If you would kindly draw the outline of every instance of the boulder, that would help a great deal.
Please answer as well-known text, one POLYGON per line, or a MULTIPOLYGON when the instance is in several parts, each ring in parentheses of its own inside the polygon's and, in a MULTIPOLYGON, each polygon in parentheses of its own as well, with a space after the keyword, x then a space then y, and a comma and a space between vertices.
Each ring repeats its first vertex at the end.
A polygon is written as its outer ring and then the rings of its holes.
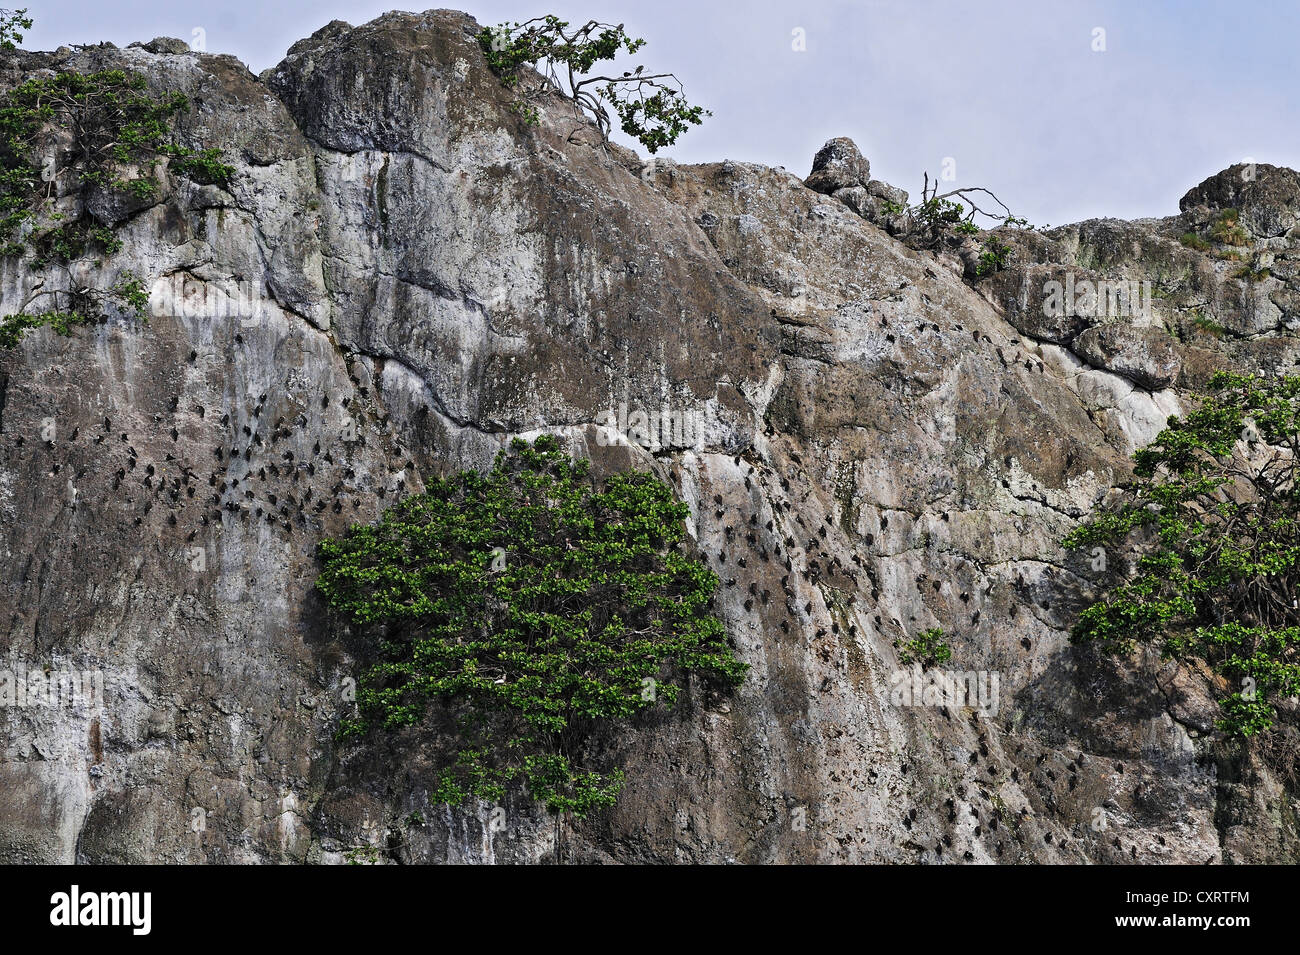
POLYGON ((1240 225, 1255 238, 1274 238, 1288 234, 1295 228, 1300 211, 1300 175, 1293 170, 1261 163, 1234 165, 1208 178, 1185 194, 1180 201, 1180 210, 1195 216, 1209 211, 1213 213, 1228 209, 1238 209, 1240 225))
POLYGON ((171 37, 158 37, 146 43, 140 44, 130 44, 134 46, 139 46, 150 53, 159 54, 169 54, 178 55, 192 52, 190 45, 183 40, 171 37))
POLYGON ((870 161, 863 157, 855 143, 847 137, 838 137, 828 141, 815 156, 811 173, 805 181, 807 187, 825 194, 832 194, 840 189, 866 186, 870 179, 870 161))
POLYGON ((866 188, 868 193, 874 197, 901 205, 906 205, 909 200, 909 194, 904 190, 879 180, 870 180, 866 188))
POLYGON ((1181 369, 1181 363, 1171 338, 1167 332, 1157 327, 1137 327, 1115 324, 1106 324, 1085 329, 1075 340, 1072 350, 1081 358, 1094 367, 1116 373, 1133 380, 1138 386, 1150 391, 1162 390, 1173 384, 1181 369))

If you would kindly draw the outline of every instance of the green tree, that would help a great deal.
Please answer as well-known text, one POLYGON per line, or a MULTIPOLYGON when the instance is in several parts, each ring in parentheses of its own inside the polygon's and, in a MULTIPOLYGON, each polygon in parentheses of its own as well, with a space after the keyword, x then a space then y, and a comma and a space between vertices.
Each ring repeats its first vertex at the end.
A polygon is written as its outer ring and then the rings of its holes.
POLYGON ((1300 378, 1251 376, 1222 372, 1213 377, 1197 408, 1184 419, 1172 417, 1154 442, 1136 454, 1135 476, 1114 504, 1066 537, 1068 547, 1099 548, 1101 556, 1124 543, 1137 549, 1136 564, 1081 614, 1072 632, 1075 642, 1094 642, 1107 651, 1128 654, 1139 644, 1157 645, 1166 659, 1203 659, 1222 679, 1220 728, 1247 737, 1272 726, 1278 700, 1300 694, 1300 490, 1296 483, 1296 464, 1300 449, 1300 378))
POLYGON ((33 20, 27 16, 27 9, 12 10, 8 9, 0 9, 0 51, 15 51, 24 38, 24 34, 20 31, 30 29, 33 24, 33 20))
MULTIPOLYGON (((123 245, 110 222, 96 214, 87 199, 90 190, 121 194, 147 201, 160 195, 156 169, 164 161, 169 172, 200 183, 228 185, 235 169, 223 163, 218 149, 194 150, 174 142, 173 127, 176 117, 190 108, 188 98, 177 91, 154 96, 143 76, 112 69, 89 73, 69 71, 31 77, 0 94, 0 258, 21 258, 30 254, 30 267, 56 273, 37 281, 15 313, 0 317, 0 349, 14 347, 29 328, 50 327, 62 334, 107 317, 109 307, 141 317, 148 298, 142 279, 124 272, 115 283, 102 288, 86 279, 123 245), (70 197, 79 200, 69 209, 66 202, 70 197)), ((13 49, 32 22, 23 11, 0 10, 0 49, 13 49)))
POLYGON ((227 182, 234 169, 219 162, 217 150, 197 152, 172 142, 171 125, 175 117, 189 108, 189 99, 178 91, 158 97, 147 91, 144 77, 116 69, 87 74, 71 71, 26 80, 0 96, 0 238, 7 243, 0 251, 4 256, 19 255, 29 246, 37 252, 39 265, 51 259, 66 262, 95 247, 111 252, 118 251, 107 225, 86 209, 70 222, 53 210, 59 196, 67 189, 102 188, 150 200, 159 193, 153 170, 165 156, 172 171, 200 181, 227 182), (59 129, 66 133, 66 145, 55 153, 59 129))
POLYGON ((621 129, 652 153, 675 143, 681 134, 711 113, 687 102, 680 81, 671 73, 648 74, 641 65, 617 75, 588 75, 597 63, 614 60, 620 53, 635 54, 646 44, 643 39, 629 37, 623 27, 590 20, 576 28, 552 15, 481 30, 478 38, 490 65, 506 85, 521 91, 516 106, 530 122, 537 122, 537 108, 528 101, 543 93, 556 90, 572 101, 577 111, 589 113, 607 141, 612 123, 607 106, 618 116, 621 129), (538 68, 548 82, 526 89, 523 83, 525 66, 538 68))
POLYGON ((434 800, 456 805, 471 797, 498 801, 516 779, 551 810, 579 816, 614 802, 624 780, 620 769, 590 766, 594 733, 657 706, 673 706, 689 673, 723 685, 739 685, 747 668, 735 659, 711 603, 718 579, 693 555, 683 524, 687 509, 664 483, 645 473, 616 474, 597 484, 588 477, 589 461, 570 459, 551 435, 530 444, 516 438, 487 475, 469 471, 430 483, 427 491, 388 510, 377 524, 356 527, 319 547, 325 568, 316 583, 332 609, 376 639, 369 665, 358 682, 357 715, 342 722, 343 736, 420 724, 432 701, 440 701, 459 727, 458 752, 442 772, 434 800))

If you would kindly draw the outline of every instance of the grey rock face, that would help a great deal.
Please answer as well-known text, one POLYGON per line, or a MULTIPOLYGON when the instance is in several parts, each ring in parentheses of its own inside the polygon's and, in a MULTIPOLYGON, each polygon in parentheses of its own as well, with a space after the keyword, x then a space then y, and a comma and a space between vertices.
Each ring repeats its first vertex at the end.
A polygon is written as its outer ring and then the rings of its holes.
POLYGON ((862 155, 853 141, 845 137, 838 137, 828 141, 815 156, 811 172, 803 184, 814 191, 830 194, 840 189, 851 189, 857 187, 866 187, 870 180, 870 162, 862 155))
POLYGON ((908 193, 904 190, 878 180, 870 180, 867 185, 867 191, 871 196, 889 201, 899 205, 906 205, 909 199, 908 193))
POLYGON ((843 203, 863 218, 883 228, 888 227, 892 220, 900 220, 907 214, 903 211, 891 209, 888 203, 897 206, 906 206, 908 195, 905 191, 876 180, 872 180, 865 186, 860 185, 840 188, 832 192, 832 197, 843 203))
POLYGON ((1112 371, 1131 379, 1147 390, 1156 391, 1166 389, 1177 380, 1181 364, 1170 337, 1163 329, 1143 328, 1115 325, 1103 325, 1089 328, 1080 334, 1074 343, 1073 351, 1095 367, 1112 371))
MULTIPOLYGON (((1031 264, 1023 267, 1014 267, 993 275, 984 285, 991 297, 1004 308, 1007 321, 1018 330, 1034 339, 1066 346, 1091 324, 1090 316, 1073 309, 1054 307, 1050 288, 1053 282, 1063 285, 1068 276, 1060 269, 1053 266, 1031 264)), ((966 258, 978 255, 979 245, 971 242, 966 258)), ((1091 272, 1083 272, 1084 279, 1095 281, 1099 276, 1091 272)))
MULTIPOLYGON (((739 162, 671 167, 598 147, 565 102, 542 102, 539 126, 525 126, 484 61, 468 16, 440 10, 322 28, 259 80, 228 57, 101 49, 17 58, 14 71, 123 65, 204 102, 185 128, 194 145, 220 143, 238 172, 229 190, 179 183, 163 203, 122 213, 123 251, 105 261, 103 283, 130 269, 156 285, 148 323, 117 318, 65 338, 40 330, 0 357, 0 668, 102 673, 101 697, 0 709, 0 858, 6 861, 337 862, 348 860, 533 862, 554 858, 554 827, 524 798, 452 810, 428 803, 449 738, 437 722, 355 747, 333 741, 355 675, 356 637, 328 618, 313 591, 316 543, 423 487, 423 476, 485 465, 510 436, 556 432, 601 472, 637 467, 661 474, 691 507, 688 527, 722 582, 717 608, 751 675, 729 699, 692 691, 676 711, 594 744, 627 769, 628 786, 614 810, 567 830, 565 858, 595 861, 1181 862, 1298 860, 1293 714, 1269 744, 1238 754, 1216 744, 1208 676, 1143 658, 1120 663, 1068 644, 1072 617, 1099 580, 1086 555, 1063 555, 1057 543, 1128 471, 1129 455, 1181 408, 1180 392, 1135 389, 1136 375, 1191 387, 1214 367, 1293 355, 1285 323, 1295 271, 1289 242, 1273 250, 1275 323, 1242 340, 1191 333, 1193 308, 1245 316, 1237 279, 1176 241, 1187 223, 1082 225, 1018 240, 1030 277, 1002 272, 972 288, 933 256, 907 249, 825 192, 885 199, 852 144, 828 144, 816 191, 784 171, 739 162), (1035 326, 1008 305, 1063 269, 1157 275, 1171 287, 1150 326, 1180 331, 1175 372, 1155 332, 1035 326), (600 416, 622 405, 698 415, 701 439, 688 445, 615 446, 600 416), (942 625, 971 695, 938 700, 899 660, 894 643, 942 625)), ((45 275, 8 263, 0 294, 10 312, 45 275)))
POLYGON ((833 197, 846 205, 865 218, 871 219, 875 215, 876 209, 876 203, 865 187, 860 185, 836 189, 832 194, 833 197))
POLYGON ((1257 238, 1273 238, 1285 235, 1295 228, 1300 207, 1300 176, 1295 171, 1266 164, 1237 164, 1209 178, 1189 191, 1180 201, 1180 209, 1185 213, 1194 213, 1202 208, 1213 212, 1234 208, 1240 213, 1243 225, 1257 238))
MULTIPOLYGON (((1161 356, 1171 348, 1176 360, 1158 359, 1157 364, 1178 369, 1176 383, 1192 391, 1204 384, 1215 370, 1232 367, 1281 371, 1295 367, 1300 358, 1295 331, 1300 328, 1300 286, 1296 269, 1298 229, 1289 217, 1299 210, 1296 172, 1261 164, 1256 167, 1235 166, 1207 180, 1184 196, 1181 215, 1132 223, 1109 219, 1093 220, 1040 233, 1003 229, 994 234, 1014 248, 1013 267, 977 280, 977 285, 1025 335, 1074 348, 1077 358, 1126 376, 1143 374, 1119 354, 1155 347, 1161 356), (1061 313, 1048 308, 1048 282, 1096 289, 1094 305, 1061 313), (1145 345, 1132 340, 1117 352, 1101 345, 1102 331, 1080 337, 1086 328, 1097 325, 1113 326, 1104 336, 1134 338, 1122 329, 1132 328, 1145 345), (1225 214, 1234 211, 1239 228, 1224 231, 1225 214), (1120 300, 1125 295, 1142 306, 1136 312, 1120 300), (1107 362, 1124 362, 1128 370, 1107 362)), ((1148 376, 1150 384, 1165 382, 1167 371, 1148 376)))

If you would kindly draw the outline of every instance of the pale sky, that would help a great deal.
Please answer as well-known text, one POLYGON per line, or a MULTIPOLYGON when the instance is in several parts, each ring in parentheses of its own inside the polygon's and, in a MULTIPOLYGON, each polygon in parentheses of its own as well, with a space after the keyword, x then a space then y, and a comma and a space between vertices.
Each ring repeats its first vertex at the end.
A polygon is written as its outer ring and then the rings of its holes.
MULTIPOLYGON (((817 148, 833 135, 853 138, 871 162, 873 175, 918 194, 923 170, 935 175, 951 157, 959 185, 987 186, 1032 223, 1055 225, 1101 215, 1129 218, 1175 214, 1182 193, 1216 171, 1245 159, 1300 168, 1300 83, 1295 79, 1300 3, 1253 0, 1058 2, 1043 0, 804 2, 773 0, 710 3, 705 0, 465 0, 467 11, 485 25, 554 13, 573 22, 592 18, 619 23, 649 42, 633 62, 679 75, 690 98, 715 114, 664 154, 684 163, 732 159, 783 166, 804 177, 817 148), (803 30, 806 50, 794 50, 795 30, 803 30)), ((256 73, 278 62, 291 44, 335 18, 358 25, 391 8, 391 2, 168 0, 57 0, 28 5, 37 22, 23 46, 29 50, 108 40, 120 45, 161 35, 186 39, 203 29, 208 52, 234 53, 256 73)))

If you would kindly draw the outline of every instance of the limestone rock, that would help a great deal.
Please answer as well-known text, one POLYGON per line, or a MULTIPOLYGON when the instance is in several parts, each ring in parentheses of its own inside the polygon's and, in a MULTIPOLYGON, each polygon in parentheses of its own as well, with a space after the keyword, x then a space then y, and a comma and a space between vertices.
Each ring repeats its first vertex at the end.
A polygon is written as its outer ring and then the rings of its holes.
POLYGON ((1074 342, 1073 351, 1095 367, 1115 372, 1132 380, 1145 390, 1156 391, 1169 387, 1177 378, 1182 365, 1168 333, 1158 328, 1108 324, 1091 327, 1083 331, 1074 342))
POLYGON ((1207 179, 1189 191, 1180 201, 1180 209, 1189 213, 1201 207, 1216 212, 1233 208, 1240 213, 1241 224, 1256 238, 1272 238, 1292 234, 1300 214, 1300 175, 1291 169, 1262 164, 1237 164, 1207 179))
MULTIPOLYGON (((0 668, 62 666, 104 673, 102 704, 0 708, 0 860, 12 862, 343 862, 360 846, 396 862, 539 862, 552 858, 552 822, 519 793, 499 807, 428 805, 455 731, 437 721, 357 746, 334 741, 362 650, 313 595, 317 544, 454 469, 483 468, 512 436, 554 432, 602 473, 636 467, 659 473, 688 505, 690 535, 722 581, 716 608, 750 675, 730 699, 691 693, 662 718, 597 742, 629 780, 615 808, 572 829, 569 858, 605 862, 1297 862, 1295 762, 1283 745, 1231 762, 1209 737, 1206 674, 1168 675, 1156 661, 1117 661, 1069 644, 1070 623, 1098 581, 1085 556, 1061 553, 1059 540, 1129 473, 1130 458, 1212 369, 1294 363, 1295 253, 1288 234, 1271 236, 1270 279, 1233 278, 1239 266, 1180 245, 1193 213, 1140 223, 1097 222, 1016 237, 1016 266, 971 285, 955 248, 915 252, 853 212, 896 197, 846 139, 826 145, 806 186, 790 173, 740 161, 660 168, 583 140, 565 103, 540 100, 538 125, 525 124, 485 62, 468 15, 432 10, 322 28, 259 80, 231 57, 101 47, 8 57, 0 68, 10 80, 46 69, 128 68, 204 101, 184 130, 190 146, 219 144, 237 171, 228 189, 186 183, 119 220, 123 250, 106 260, 103 281, 134 270, 155 292, 147 324, 122 316, 66 336, 32 331, 0 360, 0 668), (1177 329, 1177 339, 1042 314, 1043 283, 1065 277, 1160 282, 1149 325, 1177 329), (996 706, 940 708, 907 698, 894 641, 942 625, 960 671, 998 679, 996 706), (599 422, 622 405, 697 415, 698 442, 613 445, 599 422), (1087 824, 1107 812, 1104 838, 1087 824)), ((21 265, 0 280, 0 306, 11 312, 55 273, 21 265)), ((1292 210, 1285 188, 1269 186, 1258 204, 1292 210)), ((1239 200, 1213 187, 1195 205, 1239 200)))
POLYGON ((876 202, 863 185, 839 188, 833 192, 832 197, 848 206, 864 218, 871 219, 876 211, 876 202))
MULTIPOLYGON (((1057 307, 1052 295, 1053 282, 1063 286, 1068 276, 1065 271, 1053 265, 1029 264, 1006 269, 993 275, 982 283, 986 295, 1002 307, 1007 321, 1019 331, 1035 339, 1065 345, 1073 341, 1091 322, 1090 318, 1064 306, 1057 307)), ((965 263, 967 270, 978 257, 979 243, 969 243, 965 263)), ((1087 278, 1096 278, 1095 273, 1082 273, 1087 278)))
POLYGON ((158 37, 146 43, 140 44, 132 44, 132 46, 140 46, 149 53, 178 55, 192 52, 188 43, 180 39, 169 37, 158 37))
POLYGON ((840 189, 864 187, 870 182, 870 165, 868 160, 862 156, 855 143, 847 137, 838 137, 828 141, 818 152, 814 158, 811 173, 803 183, 814 191, 830 194, 840 189))
POLYGON ((872 196, 899 205, 907 206, 909 195, 905 190, 877 180, 870 180, 867 184, 867 192, 872 196))

